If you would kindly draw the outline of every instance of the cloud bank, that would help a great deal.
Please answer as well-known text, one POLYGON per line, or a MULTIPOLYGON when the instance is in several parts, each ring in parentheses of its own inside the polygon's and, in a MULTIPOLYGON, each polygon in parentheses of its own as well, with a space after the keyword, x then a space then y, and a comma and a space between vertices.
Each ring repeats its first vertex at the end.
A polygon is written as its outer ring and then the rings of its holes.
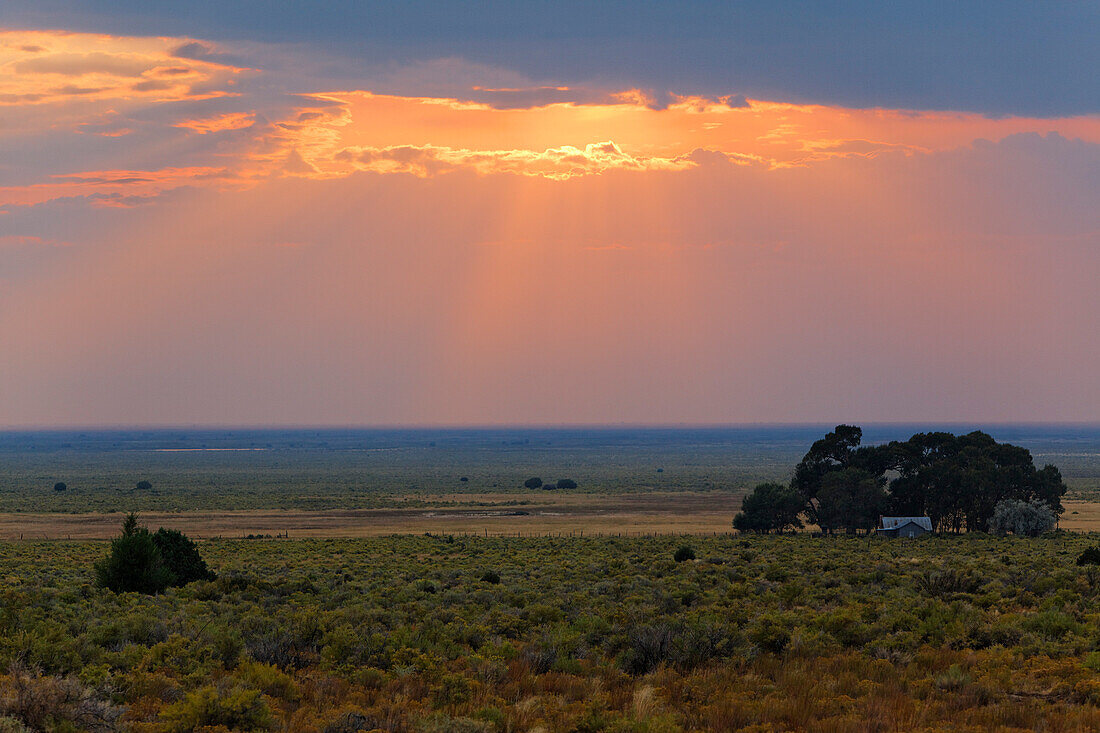
POLYGON ((137 38, 22 30, 3 34, 0 89, 24 100, 0 106, 0 344, 0 424, 673 422, 1093 419, 1099 409, 1096 277, 1100 276, 1100 120, 1095 116, 994 118, 970 113, 809 105, 728 94, 710 97, 603 88, 536 89, 527 78, 464 78, 460 88, 384 92, 286 72, 248 49, 191 38, 137 38))

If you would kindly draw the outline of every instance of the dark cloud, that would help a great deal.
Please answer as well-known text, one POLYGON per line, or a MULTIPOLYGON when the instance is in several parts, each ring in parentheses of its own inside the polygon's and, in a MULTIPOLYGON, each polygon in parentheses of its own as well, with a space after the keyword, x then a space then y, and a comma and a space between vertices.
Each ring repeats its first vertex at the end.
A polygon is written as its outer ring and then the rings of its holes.
POLYGON ((214 63, 230 66, 247 66, 243 59, 236 55, 219 52, 208 44, 192 41, 183 44, 173 50, 172 55, 177 58, 214 63))
MULTIPOLYGON (((922 2, 759 0, 740 2, 639 3, 627 0, 520 3, 508 0, 455 3, 415 0, 399 3, 365 0, 272 3, 267 0, 193 0, 187 3, 164 0, 7 0, 4 12, 8 25, 56 27, 140 35, 179 35, 230 42, 243 40, 292 44, 334 57, 332 72, 353 80, 379 65, 455 57, 569 85, 664 89, 711 96, 740 93, 756 98, 840 104, 844 106, 971 110, 991 114, 1064 115, 1100 112, 1100 6, 1095 3, 1039 3, 1028 0, 1004 0, 996 3, 922 2)), ((209 46, 198 42, 181 45, 176 54, 191 59, 224 60, 209 46)))

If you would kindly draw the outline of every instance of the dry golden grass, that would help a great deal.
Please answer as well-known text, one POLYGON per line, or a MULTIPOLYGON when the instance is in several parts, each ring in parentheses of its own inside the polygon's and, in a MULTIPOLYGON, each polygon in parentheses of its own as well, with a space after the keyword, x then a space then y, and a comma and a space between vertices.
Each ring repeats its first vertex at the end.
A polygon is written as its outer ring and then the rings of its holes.
MULTIPOLYGON (((569 534, 650 533, 707 534, 730 531, 732 517, 739 508, 741 496, 729 493, 687 493, 618 496, 538 493, 519 495, 512 494, 448 495, 431 498, 440 502, 462 502, 457 507, 308 511, 296 510, 260 510, 172 512, 142 512, 142 522, 151 526, 169 526, 197 538, 289 533, 291 537, 359 537, 398 534, 440 533, 445 534, 569 534), (520 504, 501 505, 505 502, 529 502, 520 504)), ((0 539, 102 539, 117 535, 122 513, 47 514, 9 513, 0 515, 0 539)))
MULTIPOLYGON (((707 534, 727 532, 740 505, 740 495, 729 493, 652 493, 616 496, 587 494, 538 492, 527 494, 438 495, 430 498, 437 502, 459 502, 455 507, 358 510, 270 510, 147 512, 140 514, 145 525, 173 527, 195 538, 231 537, 288 534, 292 537, 360 537, 411 534, 563 535, 576 534, 707 534)), ((122 513, 0 513, 0 540, 103 539, 117 535, 122 513)), ((1077 532, 1100 531, 1100 502, 1066 500, 1060 528, 1077 532)))

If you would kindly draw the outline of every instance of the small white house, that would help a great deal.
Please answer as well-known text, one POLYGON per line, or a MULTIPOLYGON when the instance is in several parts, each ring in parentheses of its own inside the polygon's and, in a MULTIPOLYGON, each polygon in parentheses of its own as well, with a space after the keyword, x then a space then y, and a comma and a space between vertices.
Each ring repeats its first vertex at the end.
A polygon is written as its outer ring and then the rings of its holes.
POLYGON ((929 516, 922 517, 880 517, 880 525, 875 531, 882 536, 912 538, 933 532, 933 527, 929 516))

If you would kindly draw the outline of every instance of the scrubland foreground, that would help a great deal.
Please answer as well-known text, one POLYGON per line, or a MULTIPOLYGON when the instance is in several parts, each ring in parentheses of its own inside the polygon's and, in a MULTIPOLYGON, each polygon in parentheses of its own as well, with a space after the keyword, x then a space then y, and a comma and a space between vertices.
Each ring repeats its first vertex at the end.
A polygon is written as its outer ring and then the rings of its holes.
POLYGON ((569 538, 516 539, 409 536, 347 540, 211 541, 200 548, 218 577, 152 596, 104 591, 93 586, 92 564, 108 551, 105 542, 0 543, 0 731, 44 730, 221 731, 481 731, 898 730, 1100 730, 1100 569, 1076 567, 1075 557, 1098 537, 1055 533, 1039 539, 1002 539, 977 535, 898 540, 853 537, 569 538), (696 559, 673 560, 686 543, 696 559))

